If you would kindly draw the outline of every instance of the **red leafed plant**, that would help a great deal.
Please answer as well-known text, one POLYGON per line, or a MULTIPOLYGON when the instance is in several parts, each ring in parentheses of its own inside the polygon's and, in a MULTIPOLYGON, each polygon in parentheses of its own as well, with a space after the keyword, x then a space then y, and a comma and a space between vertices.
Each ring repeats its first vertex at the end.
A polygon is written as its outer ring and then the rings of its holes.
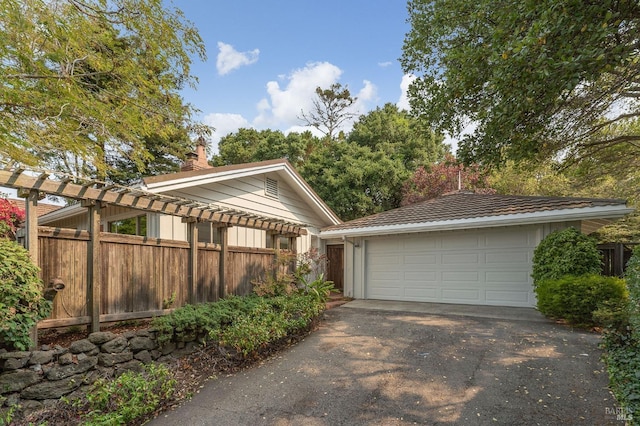
POLYGON ((487 173, 478 165, 466 166, 456 160, 453 155, 448 154, 443 162, 432 164, 427 170, 421 165, 403 185, 403 194, 401 205, 406 205, 429 199, 435 198, 443 194, 460 189, 471 190, 481 193, 495 193, 495 190, 491 189, 487 181, 487 173))
POLYGON ((0 237, 9 238, 14 239, 16 230, 21 226, 25 219, 25 213, 24 209, 19 208, 16 204, 4 198, 0 198, 0 237))

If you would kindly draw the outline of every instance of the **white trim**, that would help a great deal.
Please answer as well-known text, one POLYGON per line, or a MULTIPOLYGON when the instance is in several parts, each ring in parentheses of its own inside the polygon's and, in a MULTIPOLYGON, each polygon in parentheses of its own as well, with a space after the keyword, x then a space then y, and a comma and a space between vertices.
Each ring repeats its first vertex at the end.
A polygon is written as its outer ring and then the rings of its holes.
POLYGON ((593 219, 617 219, 636 210, 623 205, 592 207, 543 211, 532 213, 503 215, 439 221, 377 226, 321 231, 320 238, 325 239, 339 237, 348 237, 413 233, 435 231, 494 227, 501 226, 533 224, 538 223, 571 221, 593 219))

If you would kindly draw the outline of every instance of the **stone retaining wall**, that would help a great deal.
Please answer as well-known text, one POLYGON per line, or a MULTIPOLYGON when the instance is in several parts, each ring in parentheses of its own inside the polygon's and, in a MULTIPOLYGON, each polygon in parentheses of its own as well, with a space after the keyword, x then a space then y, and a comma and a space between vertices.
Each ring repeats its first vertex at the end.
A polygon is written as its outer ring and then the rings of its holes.
POLYGON ((0 349, 0 410, 19 404, 24 411, 31 411, 56 402, 63 396, 73 398, 84 394, 89 386, 99 377, 115 377, 128 370, 141 371, 144 365, 154 361, 165 362, 192 352, 198 346, 195 340, 188 342, 171 342, 161 347, 157 344, 154 332, 148 329, 118 335, 110 332, 98 332, 90 334, 88 338, 76 341, 67 348, 43 345, 40 350, 12 352, 0 349))

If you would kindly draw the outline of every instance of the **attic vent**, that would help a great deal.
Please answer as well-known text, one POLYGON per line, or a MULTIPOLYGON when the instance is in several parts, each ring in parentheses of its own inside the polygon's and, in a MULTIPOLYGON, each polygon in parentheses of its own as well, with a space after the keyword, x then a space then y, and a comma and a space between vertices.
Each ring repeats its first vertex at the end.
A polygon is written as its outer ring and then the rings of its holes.
POLYGON ((271 197, 278 198, 278 181, 273 179, 267 178, 266 177, 265 184, 265 193, 266 195, 271 197))

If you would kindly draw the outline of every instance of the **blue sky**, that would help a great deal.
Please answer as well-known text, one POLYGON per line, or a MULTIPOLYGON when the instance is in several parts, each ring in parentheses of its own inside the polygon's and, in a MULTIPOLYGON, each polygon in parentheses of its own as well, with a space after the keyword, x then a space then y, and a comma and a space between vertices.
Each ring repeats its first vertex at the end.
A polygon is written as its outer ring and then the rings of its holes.
POLYGON ((404 94, 408 80, 403 74, 399 61, 404 37, 408 30, 406 2, 399 0, 325 0, 320 2, 280 0, 271 1, 239 0, 174 0, 173 5, 183 11, 185 15, 198 29, 207 49, 207 62, 195 61, 191 72, 200 79, 196 90, 187 89, 183 93, 185 100, 201 111, 199 119, 217 129, 212 139, 214 150, 219 138, 242 127, 278 129, 285 132, 303 130, 299 117, 301 110, 310 111, 316 87, 327 88, 336 82, 348 87, 353 97, 357 97, 356 112, 363 114, 389 102, 408 108, 404 94))

